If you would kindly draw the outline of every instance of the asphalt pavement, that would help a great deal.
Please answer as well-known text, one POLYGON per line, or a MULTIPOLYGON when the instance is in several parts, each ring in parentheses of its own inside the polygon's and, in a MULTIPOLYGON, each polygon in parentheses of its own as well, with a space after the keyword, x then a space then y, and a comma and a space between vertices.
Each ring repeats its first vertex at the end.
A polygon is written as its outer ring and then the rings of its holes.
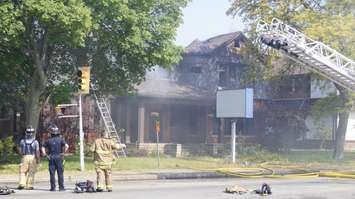
POLYGON ((0 198, 20 198, 51 199, 64 198, 69 199, 73 198, 78 199, 84 198, 87 199, 96 198, 115 199, 174 199, 207 199, 262 198, 293 199, 332 199, 336 198, 347 199, 355 198, 355 180, 345 179, 316 178, 312 179, 251 179, 229 178, 216 178, 212 179, 195 179, 173 180, 152 180, 114 181, 112 194, 107 192, 101 193, 83 193, 79 194, 73 193, 74 188, 74 184, 66 184, 67 191, 63 192, 52 192, 48 191, 48 184, 44 182, 36 183, 35 190, 30 191, 26 190, 17 191, 14 195, 0 196, 0 198), (260 188, 263 183, 269 183, 273 192, 271 196, 260 196, 252 193, 248 193, 241 195, 224 193, 225 188, 231 186, 238 185, 251 190, 260 188))

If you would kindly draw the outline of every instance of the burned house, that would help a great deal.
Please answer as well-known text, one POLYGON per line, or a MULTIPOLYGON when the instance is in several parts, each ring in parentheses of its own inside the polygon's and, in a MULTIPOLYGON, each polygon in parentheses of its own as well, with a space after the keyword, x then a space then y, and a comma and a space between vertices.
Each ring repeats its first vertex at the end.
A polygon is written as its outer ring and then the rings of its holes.
MULTIPOLYGON (((203 144, 224 143, 228 137, 229 127, 225 125, 225 121, 221 121, 215 117, 215 107, 216 91, 219 87, 228 88, 243 88, 240 76, 244 74, 245 66, 240 63, 240 56, 238 52, 246 37, 240 32, 237 32, 215 37, 203 42, 197 41, 192 42, 185 50, 182 61, 173 70, 169 72, 159 68, 154 71, 148 72, 145 81, 137 87, 137 95, 128 97, 118 97, 113 101, 111 112, 117 124, 126 130, 122 140, 127 143, 135 143, 140 146, 145 146, 156 142, 156 134, 155 123, 158 119, 161 125, 160 140, 163 143, 174 143, 186 145, 193 144, 203 144)), ((246 121, 242 121, 242 125, 238 125, 240 131, 247 126, 246 121)))
POLYGON ((240 31, 227 34, 220 35, 204 41, 194 40, 184 51, 181 62, 171 71, 167 71, 160 68, 147 73, 146 80, 141 84, 137 86, 137 94, 133 96, 118 97, 113 100, 111 111, 116 124, 125 129, 122 140, 126 143, 130 143, 142 148, 148 147, 156 142, 157 134, 155 125, 158 120, 161 126, 159 134, 161 146, 192 145, 206 144, 211 145, 230 143, 231 119, 218 119, 215 114, 216 94, 217 89, 239 89, 250 87, 254 88, 254 119, 237 119, 237 132, 242 141, 258 143, 273 147, 277 150, 284 148, 320 148, 325 139, 329 144, 334 132, 336 118, 330 116, 323 119, 322 130, 312 117, 311 110, 312 104, 318 99, 326 96, 326 92, 335 92, 335 88, 331 87, 326 91, 322 91, 314 86, 313 79, 307 71, 302 70, 274 81, 256 81, 251 84, 245 84, 243 80, 246 75, 247 66, 241 63, 240 49, 246 39, 240 31), (321 136, 321 131, 327 131, 326 136, 321 136))

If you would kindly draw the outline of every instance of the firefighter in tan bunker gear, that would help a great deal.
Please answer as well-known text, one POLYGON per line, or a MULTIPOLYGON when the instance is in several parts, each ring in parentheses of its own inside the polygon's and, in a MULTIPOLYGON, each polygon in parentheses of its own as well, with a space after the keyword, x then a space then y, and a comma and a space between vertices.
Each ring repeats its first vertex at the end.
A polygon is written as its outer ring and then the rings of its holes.
POLYGON ((39 144, 37 140, 36 140, 34 136, 35 130, 31 126, 26 129, 25 136, 25 138, 20 141, 20 152, 22 156, 22 158, 21 163, 19 168, 20 178, 19 182, 18 189, 24 189, 32 190, 33 188, 33 184, 35 173, 37 169, 37 164, 39 164, 40 159, 39 144))
POLYGON ((109 138, 108 134, 104 132, 101 133, 101 138, 96 139, 94 143, 91 147, 91 150, 94 154, 95 167, 97 175, 97 192, 101 192, 106 188, 108 192, 112 192, 112 169, 113 155, 113 151, 119 149, 124 148, 127 146, 124 144, 119 144, 113 139, 109 138))

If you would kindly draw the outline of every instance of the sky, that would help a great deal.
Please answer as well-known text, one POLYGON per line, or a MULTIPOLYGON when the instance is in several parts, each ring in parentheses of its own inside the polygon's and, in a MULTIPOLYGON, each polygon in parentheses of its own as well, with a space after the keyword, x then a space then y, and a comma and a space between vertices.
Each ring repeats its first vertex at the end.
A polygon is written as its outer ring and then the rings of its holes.
POLYGON ((243 24, 240 19, 233 18, 225 14, 227 9, 231 6, 229 0, 192 0, 188 5, 183 11, 184 16, 183 19, 184 21, 178 29, 176 39, 176 44, 183 46, 186 46, 192 42, 193 40, 198 39, 202 41, 214 36, 221 34, 237 31, 242 31, 244 28, 243 24))

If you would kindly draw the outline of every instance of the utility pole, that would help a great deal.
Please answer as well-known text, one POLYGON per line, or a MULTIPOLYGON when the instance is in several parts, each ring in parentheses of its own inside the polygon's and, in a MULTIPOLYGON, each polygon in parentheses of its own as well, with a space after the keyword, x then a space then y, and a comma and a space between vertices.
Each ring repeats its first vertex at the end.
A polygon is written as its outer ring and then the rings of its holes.
POLYGON ((231 126, 232 124, 231 129, 231 151, 232 161, 233 165, 235 163, 236 149, 236 122, 237 121, 233 120, 231 126))

